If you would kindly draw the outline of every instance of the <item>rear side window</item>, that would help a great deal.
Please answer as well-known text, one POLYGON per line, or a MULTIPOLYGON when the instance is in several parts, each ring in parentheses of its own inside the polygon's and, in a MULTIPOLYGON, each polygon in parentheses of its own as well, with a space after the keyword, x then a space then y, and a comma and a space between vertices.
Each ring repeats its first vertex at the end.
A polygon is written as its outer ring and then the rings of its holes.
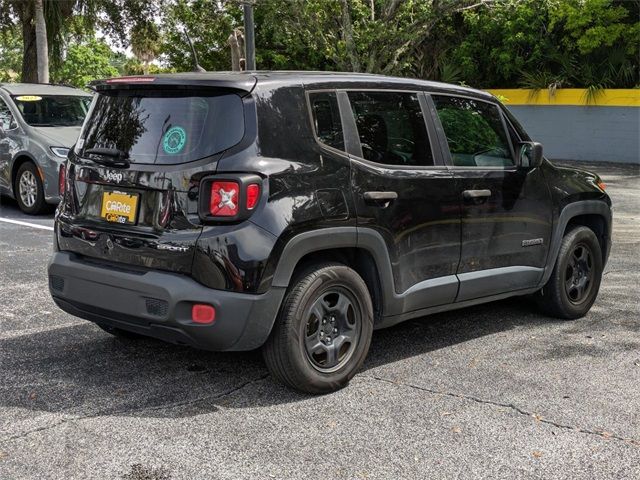
POLYGON ((238 95, 227 93, 217 95, 208 93, 187 95, 169 91, 122 91, 98 94, 78 142, 77 152, 82 156, 86 156, 88 150, 96 148, 116 149, 126 154, 132 163, 149 164, 175 164, 193 161, 221 152, 239 143, 244 135, 245 125, 242 99, 238 95))
POLYGON ((315 132, 320 142, 326 145, 340 150, 344 150, 344 140, 337 98, 335 92, 314 92, 309 94, 309 99, 315 132))
POLYGON ((445 133, 454 166, 488 167, 503 166, 509 166, 514 164, 507 136, 499 109, 496 105, 463 97, 444 96, 432 95, 440 121, 445 133))
POLYGON ((348 94, 357 127, 364 158, 370 161, 383 164, 401 166, 431 166, 435 164, 424 119, 416 93, 388 92, 349 92, 348 94))

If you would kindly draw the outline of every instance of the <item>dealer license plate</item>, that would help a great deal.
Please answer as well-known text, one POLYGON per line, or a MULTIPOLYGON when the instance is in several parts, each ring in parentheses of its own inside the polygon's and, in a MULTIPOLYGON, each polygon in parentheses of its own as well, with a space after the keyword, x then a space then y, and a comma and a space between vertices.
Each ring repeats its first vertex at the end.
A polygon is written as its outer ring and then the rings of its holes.
POLYGON ((101 217, 109 222, 124 224, 136 224, 137 210, 139 195, 138 193, 127 193, 116 191, 104 191, 102 198, 101 217))

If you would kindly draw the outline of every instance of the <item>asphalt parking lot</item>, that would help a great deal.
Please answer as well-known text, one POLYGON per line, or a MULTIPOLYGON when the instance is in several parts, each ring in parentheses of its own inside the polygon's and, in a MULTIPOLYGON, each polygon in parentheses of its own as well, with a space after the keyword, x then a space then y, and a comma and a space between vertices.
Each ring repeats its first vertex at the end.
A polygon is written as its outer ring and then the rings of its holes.
POLYGON ((49 297, 45 269, 51 250, 51 216, 32 218, 20 214, 15 204, 3 198, 0 210, 0 266, 0 479, 50 479, 353 478, 595 478, 640 478, 640 234, 640 168, 596 164, 589 167, 602 175, 614 202, 614 243, 598 300, 587 317, 574 322, 553 321, 537 313, 527 299, 515 299, 427 317, 375 333, 368 360, 349 387, 335 394, 313 397, 289 391, 269 376, 258 353, 208 353, 147 340, 119 340, 57 309, 49 297), (43 228, 5 222, 7 218, 37 224, 43 228))

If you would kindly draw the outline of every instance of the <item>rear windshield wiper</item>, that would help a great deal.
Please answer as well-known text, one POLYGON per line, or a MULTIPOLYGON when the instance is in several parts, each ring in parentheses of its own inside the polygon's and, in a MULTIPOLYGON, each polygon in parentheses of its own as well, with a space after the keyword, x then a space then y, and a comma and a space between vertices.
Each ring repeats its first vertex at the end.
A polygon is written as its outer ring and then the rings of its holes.
POLYGON ((85 150, 84 154, 98 156, 91 159, 95 162, 102 165, 111 166, 118 168, 127 168, 131 165, 128 159, 128 153, 115 148, 92 148, 85 150))

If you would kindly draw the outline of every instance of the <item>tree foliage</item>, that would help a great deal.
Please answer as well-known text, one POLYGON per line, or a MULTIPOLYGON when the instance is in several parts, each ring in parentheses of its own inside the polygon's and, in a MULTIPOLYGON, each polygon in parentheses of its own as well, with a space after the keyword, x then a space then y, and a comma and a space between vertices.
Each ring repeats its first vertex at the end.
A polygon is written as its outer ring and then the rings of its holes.
POLYGON ((0 31, 0 82, 15 81, 20 78, 20 73, 22 65, 22 41, 21 34, 18 28, 14 27, 0 31))
POLYGON ((160 35, 157 26, 151 21, 140 21, 131 29, 130 42, 132 51, 136 57, 143 65, 143 70, 146 75, 149 71, 149 65, 156 57, 160 50, 160 35))
POLYGON ((192 40, 201 66, 207 70, 231 70, 231 54, 226 41, 234 28, 241 26, 242 14, 240 6, 236 3, 227 2, 223 3, 213 0, 176 0, 167 4, 163 10, 162 33, 164 40, 162 50, 166 57, 167 63, 179 71, 191 71, 194 66, 193 58, 185 32, 185 30, 192 40))
POLYGON ((75 43, 68 46, 65 58, 57 68, 52 73, 52 80, 57 83, 69 84, 76 86, 83 87, 96 78, 106 78, 116 76, 120 73, 112 63, 113 53, 108 45, 103 41, 92 38, 87 41, 79 43, 75 43))
POLYGON ((461 68, 464 81, 480 87, 504 87, 522 85, 530 88, 607 86, 630 87, 638 84, 638 46, 640 42, 639 1, 588 0, 503 0, 485 8, 465 13, 460 35, 464 39, 451 49, 450 61, 461 68))
MULTIPOLYGON (((640 0, 255 0, 256 57, 258 69, 340 70, 380 73, 464 83, 481 88, 526 86, 533 88, 585 87, 595 91, 603 87, 632 87, 638 85, 638 47, 640 43, 640 0)), ((194 69, 194 61, 186 34, 192 39, 200 63, 206 70, 230 70, 231 56, 228 40, 231 33, 243 29, 242 6, 238 0, 44 0, 50 48, 52 78, 77 82, 112 71, 104 65, 112 66, 121 74, 163 70, 186 71, 194 69), (90 69, 85 75, 71 73, 68 59, 74 54, 81 64, 92 54, 100 68, 90 69), (105 51, 106 44, 93 43, 96 30, 106 34, 112 47, 129 48, 138 58, 125 58, 122 53, 105 51)), ((23 80, 33 79, 35 61, 32 0, 2 0, 0 11, 0 78, 8 78, 10 71, 21 71, 23 80), (16 54, 20 43, 23 53, 20 60, 16 54)))
MULTIPOLYGON (((43 4, 50 58, 53 70, 59 66, 64 57, 66 47, 70 39, 85 36, 92 36, 96 28, 108 34, 121 45, 128 46, 130 31, 139 22, 148 21, 159 12, 159 2, 152 0, 42 0, 43 4)), ((23 50, 21 74, 22 81, 37 82, 37 73, 35 19, 35 0, 3 0, 0 4, 0 33, 13 29, 17 24, 22 32, 22 44, 23 50)))
MULTIPOLYGON (((255 7, 257 66, 262 69, 291 69, 361 71, 460 82, 480 87, 507 87, 524 86, 539 88, 570 86, 598 88, 604 86, 630 87, 638 83, 638 52, 640 25, 639 1, 598 0, 287 0, 256 0, 255 7)), ((229 52, 225 41, 233 29, 242 27, 242 17, 238 2, 211 0, 176 0, 165 5, 165 50, 169 65, 182 69, 192 68, 192 57, 182 31, 185 27, 193 38, 201 64, 207 69, 229 70, 229 52)))
POLYGON ((418 51, 440 22, 466 10, 472 10, 490 4, 492 0, 373 0, 290 0, 286 2, 265 1, 257 3, 256 11, 265 10, 256 16, 257 28, 256 39, 259 46, 265 45, 267 50, 278 49, 281 53, 279 59, 293 58, 296 64, 307 55, 312 55, 311 62, 323 69, 403 75, 416 74, 419 69, 418 51))

